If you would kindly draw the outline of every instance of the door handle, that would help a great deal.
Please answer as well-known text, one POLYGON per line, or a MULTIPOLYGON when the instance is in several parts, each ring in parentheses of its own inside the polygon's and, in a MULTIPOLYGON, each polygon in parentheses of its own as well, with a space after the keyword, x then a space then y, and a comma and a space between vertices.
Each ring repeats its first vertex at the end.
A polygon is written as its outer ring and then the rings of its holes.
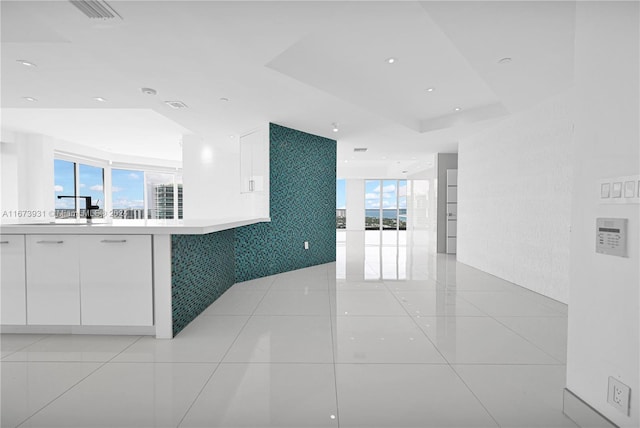
POLYGON ((40 241, 37 241, 38 244, 61 244, 65 241, 59 240, 44 240, 40 241))
POLYGON ((126 239, 118 240, 114 240, 104 239, 106 240, 101 240, 102 243, 125 243, 127 242, 126 239))

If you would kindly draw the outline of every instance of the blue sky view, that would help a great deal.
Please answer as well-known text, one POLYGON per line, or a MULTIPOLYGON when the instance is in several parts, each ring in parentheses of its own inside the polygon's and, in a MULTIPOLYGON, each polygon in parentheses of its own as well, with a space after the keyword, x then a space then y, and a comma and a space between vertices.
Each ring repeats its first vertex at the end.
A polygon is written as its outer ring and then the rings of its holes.
POLYGON ((112 173, 113 209, 139 208, 140 209, 144 207, 144 171, 112 169, 112 173))
MULTIPOLYGON (((112 169, 112 193, 114 209, 135 208, 143 208, 144 188, 144 175, 143 171, 112 169)), ((54 179, 55 207, 59 209, 74 209, 75 205, 74 199, 57 199, 57 195, 74 195, 75 180, 74 163, 69 161, 54 159, 54 179)), ((79 183, 78 196, 91 196, 94 202, 99 199, 98 205, 104 209, 104 189, 103 168, 79 164, 79 183)), ((84 208, 84 201, 80 199, 80 208, 84 208)))
MULTIPOLYGON (((382 191, 382 209, 393 209, 395 208, 406 209, 406 180, 365 180, 365 209, 380 209, 380 192, 382 191)), ((336 181, 336 209, 342 209, 346 208, 346 182, 343 178, 336 181)))

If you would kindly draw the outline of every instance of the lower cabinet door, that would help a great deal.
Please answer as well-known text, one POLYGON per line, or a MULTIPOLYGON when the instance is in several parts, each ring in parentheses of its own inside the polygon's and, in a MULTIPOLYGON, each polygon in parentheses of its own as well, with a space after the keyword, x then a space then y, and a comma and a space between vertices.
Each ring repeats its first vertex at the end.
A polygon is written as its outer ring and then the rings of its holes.
POLYGON ((82 308, 81 321, 82 325, 128 326, 153 326, 152 265, 152 256, 151 235, 85 235, 80 237, 81 246, 80 259, 81 307, 82 308))
POLYGON ((0 238, 0 291, 1 313, 0 324, 7 325, 26 325, 26 299, 25 276, 25 235, 2 235, 0 238))
POLYGON ((80 325, 80 294, 78 260, 78 236, 72 235, 26 235, 26 271, 27 293, 27 324, 34 325, 80 325))

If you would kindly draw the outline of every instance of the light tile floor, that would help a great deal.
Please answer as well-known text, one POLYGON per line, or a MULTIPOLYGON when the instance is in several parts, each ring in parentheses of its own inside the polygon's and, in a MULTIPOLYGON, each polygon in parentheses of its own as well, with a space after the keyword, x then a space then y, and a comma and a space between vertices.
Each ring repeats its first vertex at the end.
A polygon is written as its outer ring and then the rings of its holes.
POLYGON ((1 335, 1 427, 374 427, 576 427, 562 412, 562 392, 565 380, 567 306, 455 261, 453 256, 429 254, 425 246, 407 246, 405 237, 375 239, 339 234, 337 262, 234 285, 172 341, 133 336, 87 336, 1 335))

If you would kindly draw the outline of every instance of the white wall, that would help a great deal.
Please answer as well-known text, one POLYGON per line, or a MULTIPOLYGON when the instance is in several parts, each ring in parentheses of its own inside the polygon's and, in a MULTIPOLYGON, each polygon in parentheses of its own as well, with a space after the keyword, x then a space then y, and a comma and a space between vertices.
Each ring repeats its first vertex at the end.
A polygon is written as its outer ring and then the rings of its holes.
POLYGON ((54 143, 51 138, 40 135, 31 134, 13 133, 4 131, 2 135, 2 191, 2 215, 0 219, 3 223, 52 221, 55 217, 54 212, 54 186, 53 165, 54 143), (16 217, 13 213, 17 211, 27 211, 38 214, 32 217, 16 217))
POLYGON ((575 76, 576 106, 574 168, 570 270, 571 290, 567 366, 567 388, 620 427, 640 427, 640 290, 640 205, 600 205, 596 198, 599 179, 640 173, 639 93, 640 8, 638 2, 577 2, 575 76), (629 218, 628 259, 595 253, 595 222, 598 217, 629 218), (608 376, 616 377, 632 388, 631 418, 624 415, 606 403, 608 376))
POLYGON ((407 244, 410 249, 418 247, 425 247, 429 253, 435 253, 437 249, 437 230, 438 226, 437 205, 437 194, 438 172, 436 157, 435 155, 432 162, 435 166, 429 168, 412 174, 407 177, 407 229, 411 231, 407 236, 407 244))
POLYGON ((458 177, 458 239, 457 260, 552 298, 567 303, 569 298, 569 229, 570 221, 572 124, 570 119, 571 93, 565 93, 530 110, 511 116, 487 131, 459 142, 458 177))
POLYGON ((365 224, 365 180, 361 179, 345 179, 346 189, 346 230, 364 230, 365 224))

